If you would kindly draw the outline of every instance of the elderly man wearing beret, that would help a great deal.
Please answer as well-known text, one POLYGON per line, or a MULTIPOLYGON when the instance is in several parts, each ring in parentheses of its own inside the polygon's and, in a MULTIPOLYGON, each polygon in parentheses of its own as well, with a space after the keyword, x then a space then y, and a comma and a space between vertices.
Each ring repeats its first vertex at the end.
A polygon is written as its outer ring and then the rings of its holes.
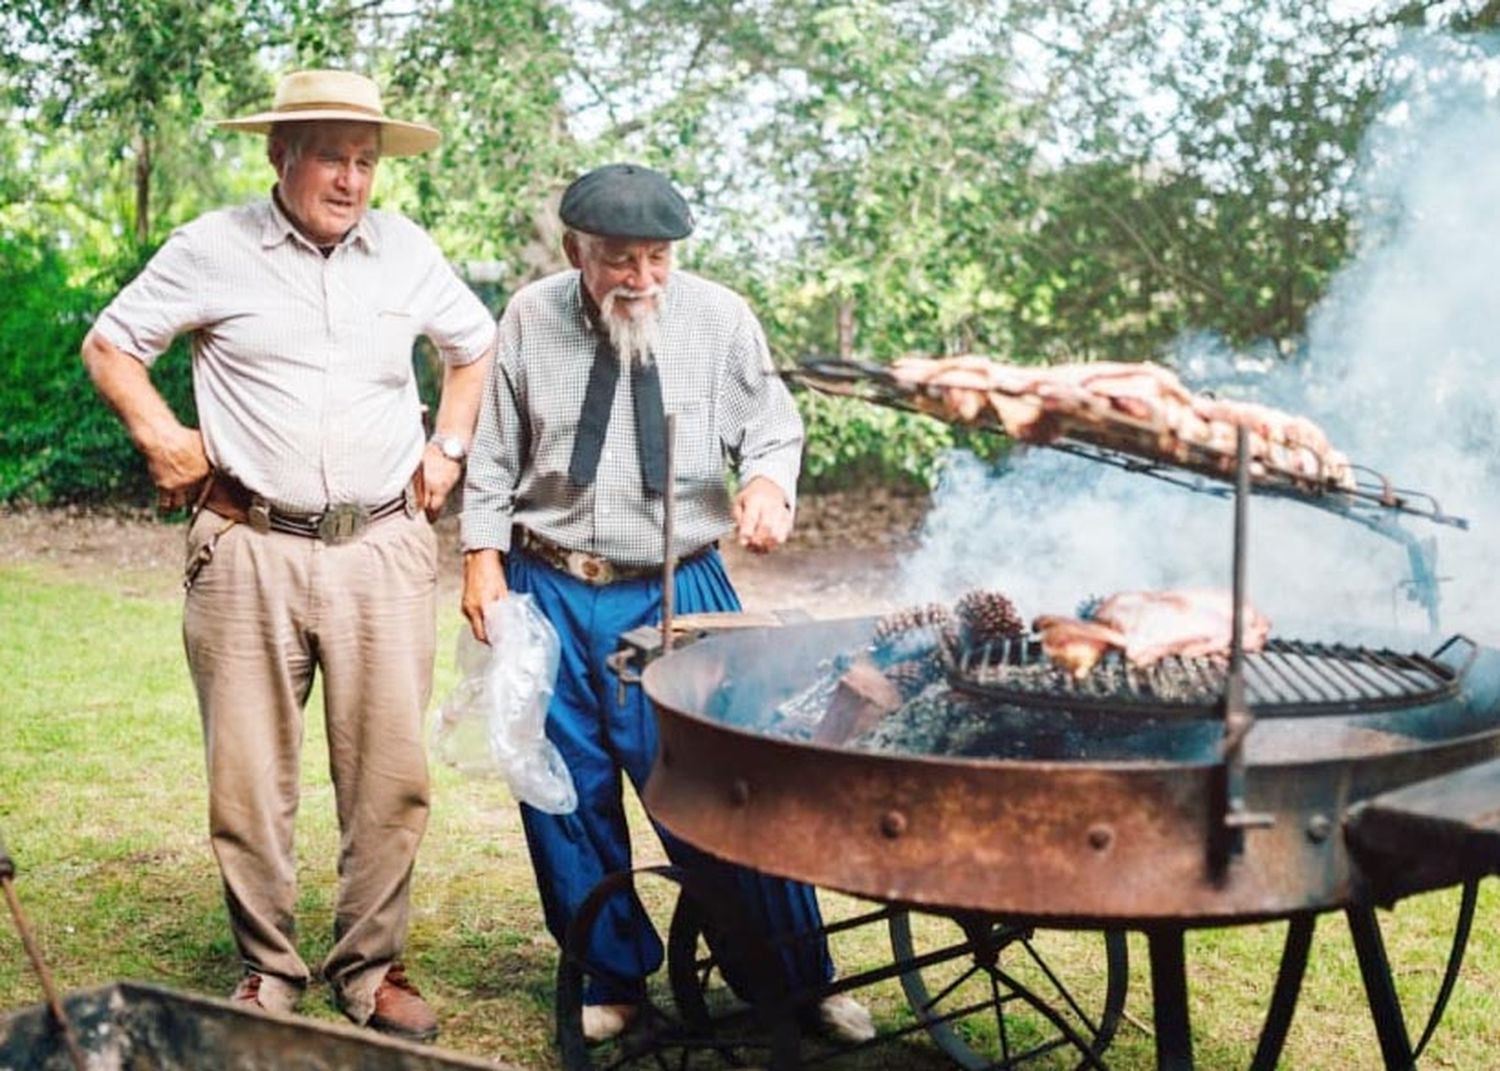
MULTIPOLYGON (((531 593, 560 633, 564 652, 546 730, 565 758, 580 796, 576 814, 552 816, 523 805, 523 820, 549 930, 560 943, 576 911, 602 877, 631 866, 620 773, 643 787, 656 751, 657 729, 648 701, 637 687, 621 703, 614 673, 605 663, 625 631, 661 621, 666 413, 675 414, 674 605, 682 612, 734 611, 740 606, 716 547, 729 534, 753 552, 767 552, 791 533, 803 429, 787 390, 773 372, 763 331, 745 301, 724 287, 673 267, 673 244, 694 229, 687 203, 666 176, 640 165, 615 163, 589 172, 570 184, 561 202, 565 254, 573 268, 525 287, 513 296, 501 320, 496 366, 485 391, 466 484, 462 529, 465 560, 462 608, 477 638, 485 639, 484 608, 510 591, 531 593), (740 489, 730 497, 725 457, 733 460, 740 489)), ((643 994, 643 980, 662 960, 661 942, 637 904, 619 896, 592 929, 589 962, 603 969, 587 983, 582 1027, 591 1040, 607 1039, 630 1025, 643 994)), ((662 832, 669 853, 676 862, 711 869, 733 886, 768 940, 821 928, 818 906, 812 889, 714 861, 662 832)), ((833 973, 825 942, 813 938, 784 956, 790 983, 816 988, 833 973)), ((846 1039, 874 1033, 867 1011, 840 994, 820 1005, 823 1021, 846 1039)))
POLYGON ((422 718, 431 688, 435 637, 436 542, 429 523, 458 479, 494 342, 494 321, 424 232, 400 214, 367 209, 379 159, 423 152, 440 141, 436 129, 385 117, 376 84, 348 71, 302 71, 280 81, 273 110, 219 125, 268 135, 268 156, 278 179, 267 200, 208 214, 177 230, 97 320, 83 347, 90 375, 143 454, 164 506, 195 505, 187 542, 184 638, 206 741, 211 838, 244 971, 232 999, 257 1008, 291 1012, 311 975, 294 944, 297 868, 293 846, 304 710, 316 671, 322 678, 330 766, 341 836, 332 945, 321 969, 343 1011, 355 1022, 414 1040, 436 1036, 436 1017, 399 961, 408 932, 410 877, 429 814, 422 718), (149 366, 182 332, 190 334, 200 429, 182 426, 150 382, 149 366), (425 436, 412 362, 413 341, 421 333, 436 343, 446 367, 435 437, 425 436))

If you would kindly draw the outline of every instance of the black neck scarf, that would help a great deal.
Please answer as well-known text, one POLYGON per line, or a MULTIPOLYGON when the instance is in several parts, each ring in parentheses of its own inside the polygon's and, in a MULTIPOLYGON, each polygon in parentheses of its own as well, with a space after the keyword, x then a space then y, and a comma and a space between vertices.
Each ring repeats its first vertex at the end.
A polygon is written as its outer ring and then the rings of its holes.
MULTIPOLYGON (((590 486, 594 481, 607 431, 619 374, 619 358, 597 306, 580 278, 579 288, 586 318, 596 336, 595 353, 578 422, 568 476, 578 486, 590 486)), ((654 359, 631 362, 631 378, 638 451, 643 483, 649 493, 662 494, 666 487, 666 422, 657 363, 654 359)))

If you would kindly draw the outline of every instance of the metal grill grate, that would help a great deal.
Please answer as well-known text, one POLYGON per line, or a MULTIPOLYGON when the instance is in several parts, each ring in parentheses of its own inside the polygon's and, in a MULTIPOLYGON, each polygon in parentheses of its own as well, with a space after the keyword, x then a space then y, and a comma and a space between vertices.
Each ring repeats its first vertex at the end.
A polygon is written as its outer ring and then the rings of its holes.
MULTIPOLYGON (((1219 714, 1229 668, 1228 657, 1183 658, 1170 656, 1148 667, 1131 666, 1118 651, 1110 653, 1086 675, 1078 679, 1047 660, 1037 639, 1019 639, 963 650, 950 673, 950 684, 961 690, 1014 705, 1107 710, 1155 715, 1203 716, 1219 714)), ((1261 652, 1245 655, 1246 700, 1259 717, 1373 712, 1443 700, 1457 694, 1463 671, 1432 658, 1387 650, 1272 639, 1261 652)))

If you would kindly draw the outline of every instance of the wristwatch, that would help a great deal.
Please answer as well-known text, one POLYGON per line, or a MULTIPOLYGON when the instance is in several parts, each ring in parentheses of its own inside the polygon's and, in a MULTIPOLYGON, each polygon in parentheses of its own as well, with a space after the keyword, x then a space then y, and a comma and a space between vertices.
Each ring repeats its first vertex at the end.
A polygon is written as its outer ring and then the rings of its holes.
POLYGON ((436 432, 429 441, 438 448, 444 457, 455 462, 461 463, 465 460, 467 453, 467 446, 461 438, 436 432))

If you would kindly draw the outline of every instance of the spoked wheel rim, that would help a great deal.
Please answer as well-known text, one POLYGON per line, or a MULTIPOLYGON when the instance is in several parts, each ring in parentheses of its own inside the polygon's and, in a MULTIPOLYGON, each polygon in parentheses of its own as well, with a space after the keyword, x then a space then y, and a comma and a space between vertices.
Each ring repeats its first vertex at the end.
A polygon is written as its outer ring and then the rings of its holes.
POLYGON ((744 931, 744 926, 724 892, 690 875, 679 896, 669 931, 667 962, 673 1001, 685 1023, 696 1034, 714 1039, 718 1054, 729 1067, 766 1067, 780 1071, 798 1066, 799 1039, 793 1004, 764 948, 725 942, 725 935, 744 931), (721 954, 740 956, 744 963, 738 994, 726 979, 721 954), (713 947, 705 936, 710 930, 719 935, 713 947))
POLYGON ((795 1066, 795 1027, 763 1029, 760 1015, 746 1011, 739 1018, 704 1014, 706 995, 700 991, 684 1012, 675 994, 682 987, 676 975, 682 970, 671 950, 674 937, 669 937, 668 971, 649 978, 646 997, 634 1020, 618 1038, 592 1043, 582 1035, 583 995, 589 979, 597 974, 587 963, 588 938, 607 902, 617 894, 636 895, 637 882, 644 878, 657 884, 668 883, 677 890, 670 933, 675 936, 683 904, 705 895, 690 872, 677 867, 654 866, 608 876, 596 886, 571 923, 559 960, 556 997, 557 1045, 565 1071, 649 1071, 712 1071, 723 1067, 754 1066, 782 1071, 795 1066))
POLYGON ((897 965, 908 965, 899 975, 908 1004, 936 1046, 966 1071, 991 1071, 1104 1068, 1100 1055, 1110 1043, 1122 1017, 1128 974, 1125 934, 1115 931, 1093 934, 1033 930, 986 917, 914 916, 928 934, 915 935, 912 913, 897 912, 888 925, 897 965))

